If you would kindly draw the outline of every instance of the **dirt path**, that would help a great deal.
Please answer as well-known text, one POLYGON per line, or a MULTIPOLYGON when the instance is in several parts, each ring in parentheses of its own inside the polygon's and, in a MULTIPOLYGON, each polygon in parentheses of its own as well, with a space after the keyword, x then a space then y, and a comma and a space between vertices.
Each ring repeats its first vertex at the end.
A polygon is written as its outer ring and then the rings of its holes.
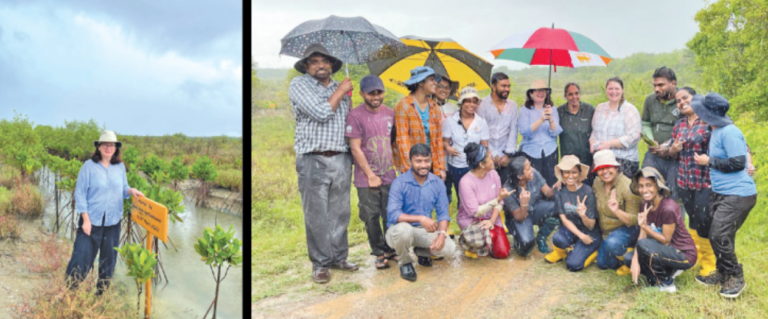
POLYGON ((487 258, 472 260, 460 257, 452 261, 436 261, 431 269, 417 266, 418 280, 414 284, 399 278, 399 269, 394 262, 388 270, 377 271, 372 267, 373 257, 368 257, 358 273, 333 272, 332 281, 355 281, 364 287, 364 291, 346 294, 293 292, 282 296, 261 300, 252 305, 252 318, 408 318, 413 317, 436 318, 511 318, 587 317, 620 318, 628 308, 624 299, 614 297, 617 292, 620 297, 622 287, 615 287, 613 294, 600 292, 606 282, 615 280, 615 274, 600 270, 593 265, 583 272, 573 273, 566 270, 563 264, 549 265, 542 260, 543 255, 537 251, 527 258, 516 256, 506 260, 495 260, 487 258), (605 295, 610 301, 600 300, 605 295))
POLYGON ((31 272, 21 260, 21 255, 31 247, 35 246, 41 240, 43 229, 48 230, 42 224, 40 218, 33 221, 24 220, 21 222, 24 228, 21 238, 13 241, 6 239, 0 240, 0 319, 11 318, 9 310, 10 306, 18 302, 21 298, 21 294, 31 291, 43 278, 36 274, 31 272))

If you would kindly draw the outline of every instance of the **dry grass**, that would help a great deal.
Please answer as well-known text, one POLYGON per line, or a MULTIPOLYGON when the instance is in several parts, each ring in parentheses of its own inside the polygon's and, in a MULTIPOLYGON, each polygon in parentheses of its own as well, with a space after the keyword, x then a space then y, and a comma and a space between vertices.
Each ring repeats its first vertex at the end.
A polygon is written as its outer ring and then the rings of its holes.
POLYGON ((21 301, 10 308, 12 318, 17 319, 47 318, 58 319, 88 318, 93 319, 111 319, 136 318, 135 299, 126 297, 128 292, 115 285, 100 296, 95 296, 97 279, 96 272, 91 272, 77 289, 69 290, 67 287, 64 274, 60 272, 46 276, 44 281, 27 293, 22 294, 21 301))
POLYGON ((16 217, 12 215, 6 216, 0 216, 0 239, 6 238, 15 239, 20 238, 23 228, 16 217))
POLYGON ((48 236, 44 236, 40 242, 39 248, 33 248, 22 254, 21 259, 23 263, 27 266, 30 271, 37 273, 43 273, 54 272, 58 270, 64 265, 68 263, 72 248, 54 234, 48 236))

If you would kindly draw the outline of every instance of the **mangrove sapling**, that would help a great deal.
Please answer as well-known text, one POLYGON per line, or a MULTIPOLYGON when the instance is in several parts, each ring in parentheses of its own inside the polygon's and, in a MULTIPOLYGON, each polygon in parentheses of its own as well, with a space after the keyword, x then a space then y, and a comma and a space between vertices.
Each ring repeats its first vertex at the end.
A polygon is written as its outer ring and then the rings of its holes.
POLYGON ((172 181, 172 189, 176 191, 180 191, 179 183, 189 178, 189 168, 185 165, 184 165, 182 161, 181 156, 176 156, 171 163, 169 174, 172 181))
POLYGON ((196 205, 204 206, 207 207, 207 198, 210 192, 210 186, 211 182, 216 180, 218 174, 211 160, 207 156, 203 156, 192 166, 192 174, 199 180, 199 185, 196 196, 196 205))
POLYGON ((113 248, 119 252, 122 258, 126 263, 128 270, 127 276, 132 276, 138 289, 137 300, 137 315, 140 315, 141 296, 143 284, 152 278, 156 276, 153 270, 155 266, 158 262, 157 258, 157 254, 150 252, 140 244, 131 244, 120 247, 122 248, 113 248))
POLYGON ((206 318, 212 305, 213 308, 213 318, 216 318, 219 288, 221 283, 227 276, 230 266, 239 267, 242 262, 242 253, 240 250, 242 242, 238 239, 234 237, 235 232, 232 225, 226 232, 220 225, 216 225, 215 231, 207 227, 204 231, 204 236, 201 238, 197 238, 198 242, 194 247, 197 253, 202 257, 201 260, 205 262, 211 270, 212 275, 216 283, 215 297, 211 305, 206 312, 203 318, 206 318), (224 263, 228 263, 224 276, 221 276, 221 269, 224 263), (216 273, 213 272, 216 267, 216 273))

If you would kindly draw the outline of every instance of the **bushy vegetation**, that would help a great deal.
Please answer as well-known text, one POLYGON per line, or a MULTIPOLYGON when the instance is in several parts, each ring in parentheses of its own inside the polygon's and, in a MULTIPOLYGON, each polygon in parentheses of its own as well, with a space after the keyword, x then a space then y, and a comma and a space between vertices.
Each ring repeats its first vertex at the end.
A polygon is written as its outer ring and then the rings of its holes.
POLYGON ((58 274, 47 276, 29 292, 21 293, 21 300, 10 308, 11 317, 15 319, 35 319, 39 318, 62 319, 81 318, 104 319, 123 319, 136 318, 129 299, 125 297, 127 290, 117 285, 113 285, 112 289, 108 289, 100 296, 95 295, 98 278, 97 272, 92 271, 77 288, 69 290, 63 274, 58 274))

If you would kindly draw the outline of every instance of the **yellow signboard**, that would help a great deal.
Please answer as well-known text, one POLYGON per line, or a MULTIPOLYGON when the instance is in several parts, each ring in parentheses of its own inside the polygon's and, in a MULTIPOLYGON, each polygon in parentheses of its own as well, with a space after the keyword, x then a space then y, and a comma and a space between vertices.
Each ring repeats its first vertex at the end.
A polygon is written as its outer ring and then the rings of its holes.
POLYGON ((167 242, 168 224, 168 209, 164 206, 145 197, 135 198, 137 197, 132 197, 132 220, 134 221, 147 230, 149 234, 153 235, 164 242, 167 242))

